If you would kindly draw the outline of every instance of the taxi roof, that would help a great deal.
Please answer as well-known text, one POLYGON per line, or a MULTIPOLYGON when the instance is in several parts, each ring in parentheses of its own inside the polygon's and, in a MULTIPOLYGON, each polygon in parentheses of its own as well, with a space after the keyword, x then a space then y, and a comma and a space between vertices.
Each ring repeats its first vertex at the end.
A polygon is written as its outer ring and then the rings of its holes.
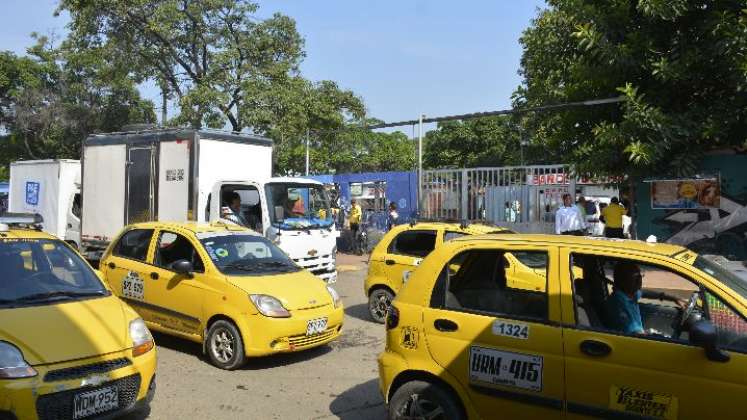
POLYGON ((663 256, 667 256, 671 257, 684 251, 688 251, 688 249, 682 246, 668 243, 651 243, 638 240, 605 238, 601 237, 537 234, 523 234, 501 235, 490 234, 488 235, 479 235, 464 237, 453 239, 453 242, 474 241, 490 241, 534 243, 541 244, 539 243, 561 246, 581 246, 594 247, 608 249, 620 249, 651 253, 663 256))
POLYGON ((154 221, 152 222, 144 222, 128 225, 128 229, 136 228, 143 229, 179 229, 189 231, 196 234, 205 233, 221 232, 232 231, 246 233, 255 233, 255 232, 247 228, 235 224, 219 222, 207 223, 201 223, 192 221, 188 222, 170 222, 154 221))
POLYGON ((482 224, 469 224, 464 227, 459 223, 449 222, 427 221, 417 222, 414 224, 406 224, 400 225, 402 229, 450 229, 467 232, 475 235, 491 233, 501 231, 507 231, 508 229, 504 227, 494 226, 482 224))
POLYGON ((9 226, 9 230, 0 232, 0 240, 5 239, 59 239, 54 236, 42 231, 30 228, 24 228, 13 226, 9 226))

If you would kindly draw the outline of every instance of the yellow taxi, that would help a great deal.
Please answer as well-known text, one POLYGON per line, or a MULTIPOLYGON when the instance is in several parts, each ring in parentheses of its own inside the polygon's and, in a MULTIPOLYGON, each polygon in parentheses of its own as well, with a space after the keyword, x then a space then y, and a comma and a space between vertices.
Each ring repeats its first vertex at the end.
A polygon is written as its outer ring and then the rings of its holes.
POLYGON ((479 224, 465 224, 438 222, 421 222, 395 226, 383 236, 370 255, 368 275, 364 283, 364 292, 368 299, 369 314, 375 322, 383 323, 387 309, 398 291, 407 280, 411 272, 419 265, 423 258, 435 249, 439 245, 452 239, 468 235, 476 235, 494 233, 513 233, 509 230, 504 228, 479 224))
POLYGON ((707 418, 742 419, 747 416, 742 400, 747 391, 747 283, 714 260, 679 246, 627 240, 520 234, 464 237, 448 242, 426 257, 396 297, 386 317, 386 349, 378 358, 381 390, 392 419, 418 418, 445 419, 510 418, 631 418, 698 419, 707 418), (505 261, 520 253, 531 259, 536 270, 544 260, 545 290, 510 287, 505 261))
POLYGON ((80 419, 103 416, 115 416, 134 411, 146 411, 155 391, 156 353, 153 340, 143 320, 129 307, 114 295, 100 279, 97 273, 66 243, 36 229, 42 220, 36 215, 7 214, 0 218, 0 388, 0 419, 80 419))
POLYGON ((340 336, 343 322, 343 305, 337 292, 322 280, 298 266, 270 241, 243 227, 223 223, 211 224, 149 222, 131 225, 125 228, 107 250, 101 260, 100 267, 114 292, 132 306, 152 329, 200 343, 212 363, 219 368, 231 370, 243 365, 247 357, 302 350, 326 344, 340 336))

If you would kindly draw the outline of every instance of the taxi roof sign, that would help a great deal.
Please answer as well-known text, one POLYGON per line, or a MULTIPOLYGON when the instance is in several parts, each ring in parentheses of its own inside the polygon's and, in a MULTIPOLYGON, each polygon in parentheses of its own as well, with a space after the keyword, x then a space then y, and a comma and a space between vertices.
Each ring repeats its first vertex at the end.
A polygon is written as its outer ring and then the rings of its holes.
POLYGON ((25 226, 37 229, 41 229, 41 225, 43 222, 43 218, 40 214, 24 213, 5 213, 0 216, 0 231, 7 231, 10 226, 25 226))

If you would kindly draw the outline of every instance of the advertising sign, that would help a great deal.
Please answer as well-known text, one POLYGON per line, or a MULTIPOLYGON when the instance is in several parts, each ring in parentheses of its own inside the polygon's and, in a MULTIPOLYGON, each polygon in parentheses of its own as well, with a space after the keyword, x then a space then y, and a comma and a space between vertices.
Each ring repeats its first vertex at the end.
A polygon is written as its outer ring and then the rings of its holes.
POLYGON ((720 184, 718 176, 712 178, 694 179, 660 180, 651 182, 651 205, 652 209, 699 209, 720 208, 720 184))

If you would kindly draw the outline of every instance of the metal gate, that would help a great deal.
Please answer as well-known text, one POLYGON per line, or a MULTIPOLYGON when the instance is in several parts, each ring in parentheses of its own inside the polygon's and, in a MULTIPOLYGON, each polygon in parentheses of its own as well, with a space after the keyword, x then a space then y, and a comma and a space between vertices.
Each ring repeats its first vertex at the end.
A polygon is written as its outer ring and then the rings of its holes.
POLYGON ((509 227, 520 232, 549 233, 553 231, 554 219, 554 210, 562 201, 562 194, 575 191, 575 179, 570 176, 567 165, 544 165, 540 166, 521 166, 486 168, 428 170, 422 172, 419 205, 421 218, 437 220, 456 220, 481 221, 509 227))

